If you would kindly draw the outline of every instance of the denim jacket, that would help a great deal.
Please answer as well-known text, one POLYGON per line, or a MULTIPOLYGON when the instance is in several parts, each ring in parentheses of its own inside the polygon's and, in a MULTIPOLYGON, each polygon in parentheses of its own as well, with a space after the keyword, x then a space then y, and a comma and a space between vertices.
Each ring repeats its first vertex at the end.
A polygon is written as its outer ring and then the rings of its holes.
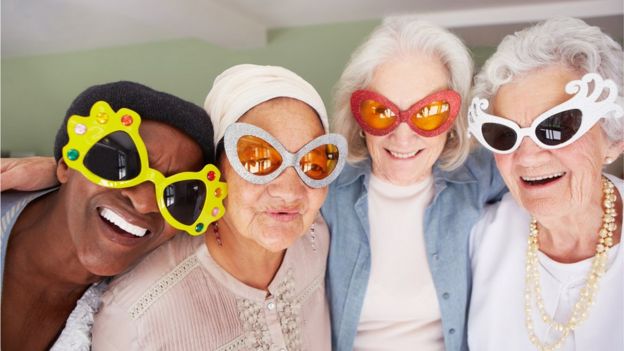
MULTIPOLYGON (((468 239, 471 228, 476 222, 485 204, 498 201, 507 190, 497 170, 491 154, 482 148, 472 153, 461 167, 451 172, 442 171, 436 163, 433 168, 435 194, 431 204, 426 208, 424 230, 427 256, 439 303, 446 350, 467 350, 466 333, 466 319, 471 287, 470 261, 468 255, 468 239)), ((331 309, 333 351, 343 351, 352 350, 371 268, 371 252, 369 243, 368 192, 371 169, 370 159, 353 166, 346 166, 339 178, 332 184, 327 198, 322 208, 322 213, 330 229, 331 239, 326 278, 326 287, 331 309)))

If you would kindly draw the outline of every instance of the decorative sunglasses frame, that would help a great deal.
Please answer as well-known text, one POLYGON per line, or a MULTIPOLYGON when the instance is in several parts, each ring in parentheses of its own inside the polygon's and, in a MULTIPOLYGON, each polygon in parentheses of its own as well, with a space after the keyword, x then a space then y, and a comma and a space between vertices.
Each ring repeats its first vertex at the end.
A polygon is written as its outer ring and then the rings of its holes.
POLYGON ((256 126, 245 123, 235 123, 227 127, 224 138, 224 146, 227 157, 234 170, 244 179, 253 184, 266 184, 270 182, 280 175, 287 167, 293 167, 303 182, 308 186, 312 188, 319 188, 327 186, 338 177, 344 166, 348 150, 346 140, 342 135, 331 133, 323 135, 314 139, 305 145, 294 154, 287 151, 281 143, 274 137, 264 130, 256 126), (254 136, 263 140, 269 144, 279 153, 282 158, 282 163, 276 170, 269 174, 265 175, 255 175, 246 170, 241 161, 238 155, 237 148, 237 144, 242 136, 254 136), (339 155, 336 166, 330 174, 325 178, 319 180, 308 177, 299 166, 299 162, 301 158, 317 147, 327 144, 331 144, 337 147, 339 155))
POLYGON ((461 96, 456 91, 448 89, 433 93, 411 105, 407 110, 401 111, 394 103, 384 96, 378 93, 368 90, 358 90, 352 93, 351 98, 351 110, 354 117, 362 129, 371 135, 380 136, 388 134, 398 127, 399 123, 406 122, 411 129, 416 133, 424 137, 431 137, 439 135, 450 129, 458 114, 461 107, 461 96), (450 110, 448 119, 438 127, 432 130, 424 130, 413 124, 410 117, 415 114, 434 101, 446 101, 449 105, 450 110), (367 100, 372 100, 382 104, 393 112, 395 116, 395 120, 388 128, 382 129, 377 129, 372 127, 365 122, 362 116, 360 108, 361 104, 367 100))
POLYGON ((529 127, 521 128, 515 123, 505 118, 496 116, 485 112, 490 104, 487 100, 476 97, 472 100, 468 113, 469 124, 468 135, 474 135, 482 145, 493 152, 501 154, 508 154, 514 152, 520 145, 523 139, 528 136, 532 141, 542 149, 551 150, 565 147, 579 139, 601 119, 606 118, 606 114, 613 112, 613 117, 618 118, 624 116, 624 110, 616 102, 618 95, 618 89, 615 83, 609 79, 604 79, 597 73, 587 73, 579 80, 574 80, 567 83, 564 90, 568 94, 575 94, 573 97, 541 114, 533 121, 529 127), (562 143, 554 145, 546 145, 537 138, 535 131, 540 123, 558 113, 574 109, 578 109, 582 112, 581 123, 577 132, 568 140, 562 143), (516 140, 513 146, 508 150, 499 150, 490 145, 483 136, 482 127, 486 123, 498 124, 509 128, 515 132, 516 140), (589 86, 592 81, 594 85, 593 90, 589 92, 589 86), (607 89, 609 94, 604 98, 600 99, 607 89))
POLYGON ((67 125, 69 140, 62 150, 65 163, 71 168, 79 172, 94 184, 109 188, 126 188, 135 186, 146 181, 154 182, 158 207, 163 218, 173 227, 194 236, 202 234, 207 230, 209 224, 221 218, 225 211, 222 201, 227 195, 227 184, 220 182, 220 171, 212 164, 205 165, 202 170, 195 172, 182 172, 166 177, 159 171, 149 167, 148 153, 144 143, 139 133, 141 118, 135 111, 125 108, 119 109, 116 113, 106 101, 98 101, 92 106, 89 117, 74 115, 69 118, 67 125), (95 174, 85 166, 84 159, 93 146, 106 136, 118 131, 127 134, 133 142, 139 156, 141 169, 139 174, 132 179, 115 181, 105 179, 95 174), (164 195, 165 188, 176 182, 194 180, 204 183, 206 190, 206 196, 201 212, 195 221, 189 225, 182 223, 173 217, 167 208, 164 195))

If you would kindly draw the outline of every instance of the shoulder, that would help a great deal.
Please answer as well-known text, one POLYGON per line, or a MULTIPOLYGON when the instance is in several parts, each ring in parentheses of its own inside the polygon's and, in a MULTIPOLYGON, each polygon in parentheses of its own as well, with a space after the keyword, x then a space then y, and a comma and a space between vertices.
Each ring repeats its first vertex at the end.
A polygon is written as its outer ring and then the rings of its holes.
POLYGON ((354 164, 346 163, 341 173, 337 178, 330 186, 330 192, 344 191, 344 190, 362 183, 366 175, 370 174, 371 168, 370 160, 365 160, 354 164))
MULTIPOLYGON (((472 229, 470 236, 470 250, 471 256, 475 256, 485 246, 499 247, 501 249, 510 244, 510 241, 517 239, 513 234, 519 227, 524 235, 524 228, 528 231, 528 226, 530 219, 529 215, 515 200, 510 193, 505 194, 500 202, 485 207, 479 220, 472 229)), ((519 239, 525 240, 524 236, 519 239)))
POLYGON ((0 196, 0 202, 1 204, 0 209, 3 222, 5 217, 9 217, 16 216, 27 204, 31 202, 37 198, 54 191, 58 189, 58 187, 54 187, 40 191, 31 192, 15 191, 8 191, 2 192, 2 196, 0 196))
POLYGON ((448 187, 464 192, 470 189, 471 197, 477 201, 480 207, 487 203, 492 203, 500 200, 502 196, 507 190, 503 180, 499 173, 493 156, 491 152, 480 147, 472 151, 464 163, 455 170, 447 172, 440 171, 441 177, 445 180, 448 187))
POLYGON ((131 270, 115 278, 110 284, 102 299, 103 303, 102 308, 103 310, 112 308, 114 306, 119 307, 129 313, 133 305, 155 284, 164 278, 173 271, 190 256, 194 253, 198 246, 203 244, 203 237, 191 237, 184 234, 180 233, 147 256, 136 266, 131 270))
POLYGON ((362 195, 365 191, 364 183, 371 172, 370 161, 366 160, 357 164, 347 164, 338 178, 330 185, 327 197, 322 208, 322 212, 330 226, 339 218, 332 218, 339 212, 343 215, 346 208, 351 208, 354 204, 362 195))
MULTIPOLYGON (((116 349, 137 350, 142 349, 139 345, 137 313, 143 312, 163 293, 168 291, 161 286, 162 281, 168 279, 172 273, 187 261, 189 257, 195 258, 194 252, 197 247, 203 243, 203 237, 192 237, 180 233, 146 257, 130 271, 114 279, 110 284, 108 289, 102 296, 102 304, 100 310, 96 315, 93 331, 93 342, 94 350, 101 349, 116 349)), ((197 265, 187 268, 193 269, 197 265)))

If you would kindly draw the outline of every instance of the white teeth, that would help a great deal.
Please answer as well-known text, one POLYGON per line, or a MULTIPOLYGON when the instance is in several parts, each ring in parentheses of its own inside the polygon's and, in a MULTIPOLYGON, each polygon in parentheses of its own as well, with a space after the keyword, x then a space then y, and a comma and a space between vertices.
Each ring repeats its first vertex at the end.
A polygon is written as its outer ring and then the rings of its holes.
POLYGON ((566 173, 564 172, 559 172, 561 173, 557 173, 550 175, 543 176, 527 177, 522 177, 521 176, 522 180, 530 182, 533 181, 539 181, 547 179, 558 178, 564 175, 566 173))
POLYGON ((147 233, 147 229, 129 223, 125 220, 119 215, 111 210, 107 208, 102 208, 100 211, 100 215, 107 220, 118 227, 127 232, 138 237, 143 237, 147 233))
POLYGON ((410 158, 414 156, 418 153, 418 151, 410 153, 401 153, 395 152, 388 150, 391 154, 393 156, 397 158, 403 159, 410 158))

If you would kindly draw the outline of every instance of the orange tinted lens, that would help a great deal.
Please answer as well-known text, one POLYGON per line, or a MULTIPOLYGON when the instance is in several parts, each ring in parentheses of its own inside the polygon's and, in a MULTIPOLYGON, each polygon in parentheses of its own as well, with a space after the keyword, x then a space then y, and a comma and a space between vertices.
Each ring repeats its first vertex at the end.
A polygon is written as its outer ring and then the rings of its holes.
POLYGON ((339 158, 339 152, 337 147, 332 144, 325 144, 327 145, 322 145, 310 151, 301 158, 300 163, 301 170, 309 177, 315 180, 320 180, 329 176, 335 168, 339 158))
POLYGON ((414 125, 420 129, 427 131, 430 131, 438 128, 449 118, 450 110, 450 104, 446 101, 434 101, 423 108, 418 112, 411 116, 411 120, 414 125))
POLYGON ((237 151, 240 162, 244 166, 246 170, 255 175, 267 175, 275 171, 282 164, 282 159, 279 153, 268 143, 262 139, 254 136, 243 136, 238 140, 237 147, 237 151))
POLYGON ((383 130, 391 126, 396 119, 396 115, 391 109, 384 105, 374 100, 369 99, 362 102, 360 106, 360 111, 363 121, 369 126, 375 129, 383 130))

